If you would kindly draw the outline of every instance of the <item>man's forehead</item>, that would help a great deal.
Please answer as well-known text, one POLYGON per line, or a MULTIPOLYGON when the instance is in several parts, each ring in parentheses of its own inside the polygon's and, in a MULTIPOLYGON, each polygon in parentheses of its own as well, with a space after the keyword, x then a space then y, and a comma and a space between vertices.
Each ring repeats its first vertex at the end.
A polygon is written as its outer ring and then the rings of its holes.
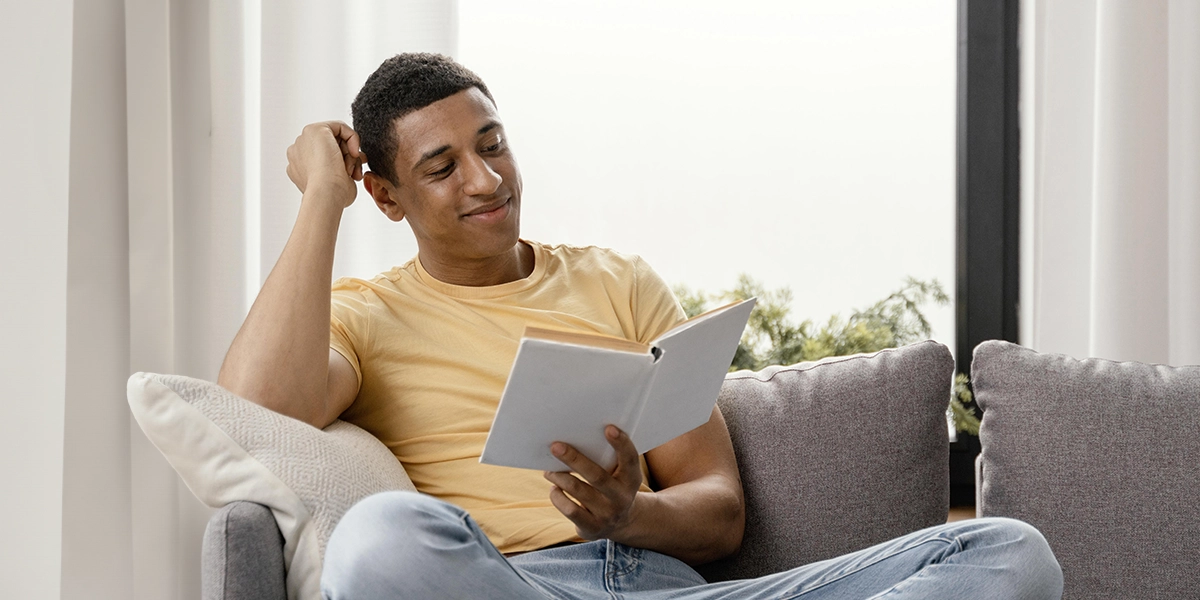
POLYGON ((403 157, 408 166, 415 166, 426 154, 443 147, 450 147, 469 142, 482 133, 502 127, 502 123, 490 100, 476 88, 469 88, 394 120, 392 127, 397 140, 397 158, 403 157))

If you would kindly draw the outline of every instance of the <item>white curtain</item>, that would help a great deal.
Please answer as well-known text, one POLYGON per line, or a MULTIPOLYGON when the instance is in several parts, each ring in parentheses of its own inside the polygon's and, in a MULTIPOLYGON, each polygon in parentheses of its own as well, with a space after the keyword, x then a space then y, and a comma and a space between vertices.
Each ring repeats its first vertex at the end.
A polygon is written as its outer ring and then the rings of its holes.
MULTIPOLYGON (((368 74, 385 58, 402 51, 456 52, 457 14, 454 0, 263 0, 198 2, 181 0, 56 0, 37 3, 6 3, 0 11, 5 116, 15 123, 11 142, 0 149, 5 189, 0 258, 5 284, 0 291, 0 324, 5 341, 0 358, 5 392, 0 447, 6 477, 15 476, 22 492, 0 496, 0 510, 19 525, 5 528, 0 574, 11 597, 129 600, 198 599, 200 595, 200 539, 210 510, 200 505, 130 419, 123 382, 136 370, 174 373, 214 380, 226 349, 288 236, 300 197, 285 176, 285 150, 307 121, 349 119, 349 103, 368 74)), ((368 276, 411 258, 416 248, 406 227, 384 219, 363 191, 343 219, 335 274, 368 276)))
POLYGON ((1022 341, 1035 349, 1072 355, 1173 364, 1200 364, 1200 191, 1200 0, 1026 0, 1022 6, 1022 100, 1023 256, 1022 341))
MULTIPOLYGON (((127 1, 127 77, 129 94, 130 188, 131 369, 177 373, 214 380, 225 351, 285 243, 298 210, 299 195, 285 175, 285 150, 307 122, 335 119, 349 121, 349 103, 366 77, 385 57, 408 50, 454 53, 456 24, 455 3, 435 0, 338 2, 281 0, 200 3, 163 0, 127 1)), ((134 598, 198 598, 200 538, 210 511, 197 503, 135 427, 133 431, 134 598)), ((410 258, 416 251, 409 234, 380 215, 364 192, 343 221, 335 270, 340 274, 370 275, 410 258)))

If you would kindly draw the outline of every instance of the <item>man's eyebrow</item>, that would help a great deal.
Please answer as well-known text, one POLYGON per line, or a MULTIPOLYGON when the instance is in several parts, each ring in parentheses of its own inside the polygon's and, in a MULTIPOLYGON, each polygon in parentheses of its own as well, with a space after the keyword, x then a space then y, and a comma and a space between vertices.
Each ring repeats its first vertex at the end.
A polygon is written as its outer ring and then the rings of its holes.
POLYGON ((477 131, 477 135, 481 135, 486 133, 496 128, 500 127, 501 124, 497 121, 491 120, 483 126, 477 131))
POLYGON ((429 151, 423 154, 419 160, 414 164, 413 169, 414 170, 418 169, 423 163, 448 151, 452 147, 449 145, 444 145, 440 147, 429 151))
MULTIPOLYGON (((414 165, 413 170, 418 169, 423 163, 444 153, 451 149, 451 145, 444 145, 424 153, 414 165)), ((492 130, 500 127, 502 123, 492 120, 486 123, 477 131, 477 135, 482 135, 492 130)))

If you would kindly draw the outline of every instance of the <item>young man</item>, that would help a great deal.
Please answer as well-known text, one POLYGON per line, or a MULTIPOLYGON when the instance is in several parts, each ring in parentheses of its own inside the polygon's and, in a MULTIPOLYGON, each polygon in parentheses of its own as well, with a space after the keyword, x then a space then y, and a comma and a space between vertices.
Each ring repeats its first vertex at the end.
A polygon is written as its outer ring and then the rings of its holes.
POLYGON ((411 53, 389 59, 369 78, 353 105, 354 129, 336 122, 309 125, 288 150, 288 175, 304 195, 292 235, 227 355, 218 381, 232 392, 321 428, 340 417, 370 431, 392 449, 421 493, 386 493, 364 500, 345 516, 327 547, 322 587, 327 598, 699 598, 868 597, 889 592, 898 597, 1054 598, 1061 594, 1061 572, 1042 536, 1026 524, 1008 520, 978 520, 919 532, 855 554, 755 580, 707 585, 689 566, 729 555, 740 546, 744 517, 743 496, 731 442, 719 410, 707 424, 642 455, 615 426, 604 431, 619 457, 617 466, 608 471, 559 442, 550 449, 573 473, 541 473, 479 464, 478 458, 525 325, 598 332, 648 342, 684 317, 664 282, 638 258, 592 247, 551 246, 519 238, 522 181, 492 96, 480 78, 446 57, 411 53), (381 211, 393 221, 407 219, 418 242, 418 257, 370 280, 331 280, 334 245, 342 211, 355 197, 359 178, 381 211))

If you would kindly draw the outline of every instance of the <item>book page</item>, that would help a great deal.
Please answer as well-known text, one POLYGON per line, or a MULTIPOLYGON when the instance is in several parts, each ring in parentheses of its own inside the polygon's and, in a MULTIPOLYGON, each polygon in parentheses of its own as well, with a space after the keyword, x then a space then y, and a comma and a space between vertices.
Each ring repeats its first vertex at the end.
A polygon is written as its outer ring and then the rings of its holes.
POLYGON ((611 336, 578 332, 573 332, 534 327, 526 327, 522 338, 550 340, 566 344, 595 347, 642 354, 648 354, 651 350, 651 346, 622 338, 611 336))

